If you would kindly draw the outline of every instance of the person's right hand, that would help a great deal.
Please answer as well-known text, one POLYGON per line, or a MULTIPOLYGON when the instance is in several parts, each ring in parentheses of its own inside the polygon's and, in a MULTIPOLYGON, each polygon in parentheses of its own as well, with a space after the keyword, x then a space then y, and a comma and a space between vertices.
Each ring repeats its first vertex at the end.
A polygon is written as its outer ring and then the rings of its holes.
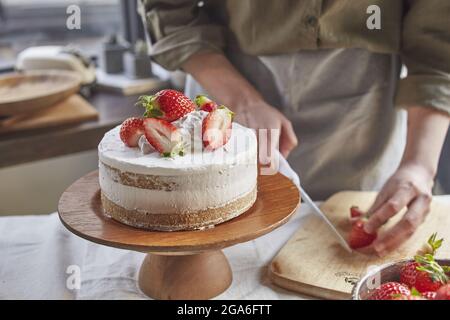
POLYGON ((253 103, 242 105, 232 106, 232 109, 235 113, 235 121, 243 125, 257 130, 260 129, 278 129, 276 135, 269 136, 268 142, 270 147, 270 139, 279 139, 279 148, 282 155, 287 158, 290 152, 297 146, 298 142, 297 138, 290 121, 279 111, 262 100, 260 100, 253 103))
POLYGON ((295 146, 296 147, 298 142, 290 121, 279 111, 265 102, 261 95, 240 73, 223 54, 214 52, 201 52, 191 56, 183 65, 183 69, 194 77, 214 100, 230 108, 236 114, 235 121, 254 129, 277 129, 278 134, 274 138, 279 141, 279 148, 282 155, 286 158, 295 146))

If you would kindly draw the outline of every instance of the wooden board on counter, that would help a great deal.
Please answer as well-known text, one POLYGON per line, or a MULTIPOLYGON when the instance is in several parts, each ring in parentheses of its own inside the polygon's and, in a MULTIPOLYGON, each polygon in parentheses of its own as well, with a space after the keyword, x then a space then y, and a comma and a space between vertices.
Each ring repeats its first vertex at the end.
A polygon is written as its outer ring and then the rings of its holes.
POLYGON ((98 117, 98 112, 92 105, 79 95, 76 94, 53 106, 30 114, 14 116, 0 121, 0 133, 10 132, 14 132, 33 129, 53 127, 63 125, 80 123, 85 121, 96 120, 98 117))
MULTIPOLYGON (((270 264, 269 273, 271 280, 276 284, 287 289, 317 297, 329 299, 346 299, 350 298, 353 285, 371 266, 378 265, 388 262, 412 257, 433 232, 437 232, 438 236, 446 239, 436 257, 445 258, 450 258, 450 204, 434 199, 431 205, 431 210, 425 222, 407 242, 395 251, 382 258, 364 255, 360 253, 351 254, 342 249, 322 220, 313 214, 306 217, 300 228, 281 250, 270 264)), ((347 235, 350 229, 349 216, 349 207, 356 205, 366 211, 377 196, 375 192, 357 192, 349 191, 335 194, 322 204, 321 208, 340 231, 347 235)), ((398 215, 384 227, 388 228, 402 216, 398 215)))

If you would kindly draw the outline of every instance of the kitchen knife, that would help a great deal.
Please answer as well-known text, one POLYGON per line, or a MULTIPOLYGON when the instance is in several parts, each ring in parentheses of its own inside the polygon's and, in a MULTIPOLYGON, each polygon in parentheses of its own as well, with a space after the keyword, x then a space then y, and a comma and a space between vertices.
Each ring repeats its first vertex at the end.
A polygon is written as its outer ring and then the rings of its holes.
POLYGON ((347 252, 352 253, 352 250, 345 239, 344 239, 335 227, 328 218, 312 200, 302 187, 301 185, 300 188, 300 193, 301 191, 302 198, 307 204, 311 206, 314 211, 322 218, 331 230, 334 233, 340 244, 347 252))

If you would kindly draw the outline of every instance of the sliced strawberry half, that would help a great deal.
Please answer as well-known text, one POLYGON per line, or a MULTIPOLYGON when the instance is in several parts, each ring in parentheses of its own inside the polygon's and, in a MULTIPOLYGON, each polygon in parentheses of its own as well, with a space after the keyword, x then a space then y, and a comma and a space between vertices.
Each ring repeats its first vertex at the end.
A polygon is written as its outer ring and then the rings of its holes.
POLYGON ((377 238, 377 234, 371 234, 367 233, 364 229, 364 225, 366 221, 366 219, 362 218, 353 223, 352 228, 349 235, 349 245, 352 249, 356 249, 361 248, 368 246, 377 238))
POLYGON ((207 97, 208 96, 203 95, 199 95, 195 98, 195 102, 197 106, 199 109, 207 112, 211 112, 217 109, 218 107, 217 103, 207 97))
POLYGON ((359 220, 361 218, 365 216, 365 214, 356 206, 352 206, 350 209, 350 221, 352 224, 359 220))
POLYGON ((120 130, 120 137, 123 142, 128 146, 130 147, 134 147, 138 146, 138 142, 140 137, 144 134, 143 121, 143 119, 137 118, 127 118, 122 124, 120 130))
POLYGON ((208 150, 214 150, 226 144, 231 137, 232 129, 232 121, 234 113, 224 106, 220 106, 208 114, 204 119, 202 125, 202 130, 203 146, 208 150))
POLYGON ((150 144, 162 155, 165 157, 172 157, 176 155, 183 155, 183 149, 182 136, 179 129, 172 124, 167 121, 161 119, 153 118, 146 118, 143 125, 144 127, 145 136, 150 144))
POLYGON ((355 218, 362 217, 364 214, 359 208, 358 206, 352 206, 350 209, 350 214, 351 218, 355 218))

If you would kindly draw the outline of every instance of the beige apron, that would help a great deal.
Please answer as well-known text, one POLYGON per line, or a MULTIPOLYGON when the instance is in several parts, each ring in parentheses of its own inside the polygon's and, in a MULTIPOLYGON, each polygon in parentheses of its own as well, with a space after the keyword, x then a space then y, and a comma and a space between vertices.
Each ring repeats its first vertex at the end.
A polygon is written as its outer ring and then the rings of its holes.
MULTIPOLYGON (((300 144, 289 156, 288 162, 299 175, 302 184, 315 200, 325 199, 334 193, 343 190, 378 190, 397 167, 401 158, 405 143, 406 129, 406 112, 394 109, 393 100, 401 66, 399 59, 396 55, 376 54, 360 49, 334 49, 303 51, 299 53, 273 56, 248 56, 234 49, 226 54, 235 66, 259 91, 269 103, 283 112, 292 122, 300 144)), ((191 97, 204 91, 192 78, 188 77, 186 92, 191 97)))

